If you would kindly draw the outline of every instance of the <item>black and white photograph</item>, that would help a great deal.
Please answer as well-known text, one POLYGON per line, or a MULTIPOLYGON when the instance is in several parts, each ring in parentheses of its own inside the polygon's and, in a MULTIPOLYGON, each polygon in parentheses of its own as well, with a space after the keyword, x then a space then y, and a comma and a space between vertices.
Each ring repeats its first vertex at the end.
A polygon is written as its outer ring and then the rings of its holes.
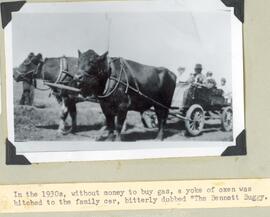
POLYGON ((151 1, 100 1, 73 3, 27 3, 18 11, 12 13, 12 19, 5 28, 5 46, 7 73, 8 140, 16 147, 17 153, 22 154, 33 162, 85 161, 93 160, 138 159, 173 157, 220 156, 229 146, 236 146, 236 138, 244 129, 244 108, 242 22, 234 15, 234 8, 228 7, 220 0, 199 1, 195 0, 155 0, 151 1))

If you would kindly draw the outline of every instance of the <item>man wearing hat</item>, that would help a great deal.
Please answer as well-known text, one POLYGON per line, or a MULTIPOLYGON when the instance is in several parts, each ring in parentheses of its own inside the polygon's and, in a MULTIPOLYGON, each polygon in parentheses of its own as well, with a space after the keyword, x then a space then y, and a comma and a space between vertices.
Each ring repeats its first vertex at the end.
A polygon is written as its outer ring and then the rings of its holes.
POLYGON ((196 64, 194 69, 195 73, 194 72, 195 79, 195 83, 202 84, 205 82, 205 77, 202 73, 202 64, 196 64))

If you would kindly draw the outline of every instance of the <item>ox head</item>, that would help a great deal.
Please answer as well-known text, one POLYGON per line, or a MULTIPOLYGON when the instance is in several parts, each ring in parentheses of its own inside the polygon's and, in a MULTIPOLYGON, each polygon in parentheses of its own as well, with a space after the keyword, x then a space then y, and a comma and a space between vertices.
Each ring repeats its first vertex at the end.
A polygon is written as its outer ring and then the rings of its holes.
POLYGON ((42 56, 40 53, 36 55, 35 54, 31 52, 27 57, 19 66, 17 69, 14 69, 13 76, 14 80, 18 82, 20 81, 27 80, 31 79, 36 71, 40 62, 42 61, 42 56))
POLYGON ((89 50, 83 53, 82 54, 79 50, 78 53, 78 70, 75 76, 75 80, 76 80, 78 85, 81 90, 83 95, 99 94, 103 89, 102 88, 103 85, 106 80, 108 72, 108 67, 107 58, 108 52, 106 52, 102 55, 98 55, 95 51, 91 50, 89 50))

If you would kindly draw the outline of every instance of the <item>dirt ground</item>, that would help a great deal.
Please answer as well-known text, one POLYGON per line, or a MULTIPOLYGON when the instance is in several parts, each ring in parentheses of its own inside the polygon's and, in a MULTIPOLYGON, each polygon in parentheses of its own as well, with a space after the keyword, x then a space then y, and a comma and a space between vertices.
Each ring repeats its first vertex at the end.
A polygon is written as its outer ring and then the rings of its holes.
MULTIPOLYGON (((77 118, 78 126, 78 131, 76 134, 62 135, 57 134, 60 110, 60 106, 52 95, 50 98, 50 91, 43 91, 35 90, 35 106, 20 106, 19 102, 22 92, 22 83, 18 83, 14 82, 14 113, 15 135, 15 141, 79 141, 94 140, 102 134, 100 130, 104 125, 104 117, 100 109, 99 104, 87 102, 77 104, 77 108, 78 114, 77 118)), ((186 136, 183 121, 173 120, 169 120, 166 128, 164 141, 185 141, 189 140, 204 141, 232 141, 233 137, 231 132, 221 132, 219 121, 208 121, 202 134, 196 137, 190 137, 186 136)), ((150 140, 154 139, 157 133, 157 129, 146 129, 141 122, 139 113, 135 112, 129 112, 127 119, 127 130, 123 133, 122 138, 123 141, 129 141, 150 140)), ((37 85, 42 88, 45 88, 40 81, 37 85)), ((70 125, 70 118, 67 119, 70 125)))

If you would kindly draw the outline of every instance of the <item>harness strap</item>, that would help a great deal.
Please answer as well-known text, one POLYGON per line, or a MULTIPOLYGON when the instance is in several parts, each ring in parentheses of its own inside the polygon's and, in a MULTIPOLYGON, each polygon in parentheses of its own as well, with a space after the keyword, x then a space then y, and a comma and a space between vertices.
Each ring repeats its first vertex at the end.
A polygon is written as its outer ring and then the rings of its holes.
POLYGON ((105 88, 102 96, 97 96, 98 98, 103 99, 108 97, 113 94, 119 85, 120 84, 123 70, 123 65, 121 65, 120 74, 118 77, 118 79, 116 78, 114 79, 111 79, 115 77, 110 76, 107 80, 106 85, 105 83, 105 88), (110 85, 110 80, 114 80, 117 82, 116 83, 115 85, 111 91, 108 91, 110 92, 106 94, 106 93, 108 90, 110 86, 109 83, 110 85), (118 80, 116 80, 115 79, 116 79, 118 80))
MULTIPOLYGON (((105 98, 102 96, 106 95, 107 91, 108 92, 111 82, 112 79, 110 78, 108 78, 106 82, 105 87, 103 91, 103 95, 98 97, 100 97, 103 98, 101 97, 105 98)), ((109 58, 107 59, 107 63, 110 67, 110 71, 112 71, 110 72, 115 71, 115 67, 114 63, 115 59, 109 58)))
POLYGON ((58 76, 55 82, 55 83, 59 83, 60 82, 63 71, 67 71, 67 62, 65 57, 64 56, 60 58, 59 61, 60 67, 58 76))
POLYGON ((106 94, 110 86, 111 80, 112 79, 107 79, 105 86, 105 88, 103 92, 103 96, 106 94))
MULTIPOLYGON (((130 73, 135 85, 135 86, 139 93, 141 93, 139 89, 139 86, 136 78, 135 77, 134 72, 130 65, 128 63, 124 58, 120 58, 121 63, 127 68, 129 73, 130 73)), ((126 79, 128 86, 129 84, 128 78, 127 77, 126 79)), ((127 76, 127 71, 126 74, 127 76)))
MULTIPOLYGON (((116 89, 119 85, 120 84, 124 85, 126 87, 125 91, 126 95, 129 89, 135 89, 138 94, 143 95, 140 90, 136 78, 135 78, 133 70, 124 58, 119 58, 120 63, 121 67, 120 70, 120 74, 117 78, 113 76, 111 76, 107 79, 103 93, 103 95, 97 97, 102 99, 105 98, 106 98, 113 94, 116 89), (131 86, 130 85, 128 77, 128 72, 130 73, 135 85, 136 89, 131 86), (110 87, 111 80, 115 81, 116 83, 112 90, 108 92, 108 90, 110 87), (123 71, 124 73, 126 82, 122 82, 121 80, 123 71), (127 70, 125 68, 126 66, 127 70)), ((110 66, 111 71, 115 70, 115 67, 113 63, 115 60, 108 59, 108 63, 110 66)))
MULTIPOLYGON (((102 96, 98 96, 100 97, 104 96, 107 92, 109 87, 110 87, 111 79, 109 79, 111 78, 107 79, 104 90, 103 91, 102 96)), ((110 67, 110 70, 113 71, 115 70, 114 63, 113 65, 113 60, 110 58, 107 59, 107 63, 110 67)))
POLYGON ((61 72, 65 73, 65 78, 64 76, 63 80, 68 76, 72 78, 74 78, 74 76, 70 73, 67 71, 63 71, 61 72))
MULTIPOLYGON (((139 92, 141 91, 137 89, 131 86, 130 85, 129 89, 138 94, 139 94, 146 99, 161 107, 165 109, 174 109, 176 108, 166 106, 157 101, 146 95, 141 92, 139 92)), ((125 82, 121 81, 118 83, 122 83, 121 84, 126 86, 128 84, 125 82)), ((115 80, 117 79, 113 77, 110 79, 115 80)))
POLYGON ((18 70, 17 69, 15 70, 17 74, 18 73, 20 75, 27 76, 27 75, 32 73, 36 70, 32 70, 26 73, 22 73, 18 70))
MULTIPOLYGON (((53 83, 57 84, 62 82, 66 77, 67 76, 71 76, 68 71, 68 67, 67 60, 65 56, 64 56, 59 59, 59 71, 56 81, 53 83), (63 72, 65 74, 63 78, 62 77, 63 72)), ((37 88, 37 87, 35 88, 42 91, 46 91, 50 89, 51 89, 51 93, 48 95, 51 95, 52 93, 55 94, 55 91, 52 90, 51 87, 45 89, 37 88)), ((44 70, 41 70, 41 74, 44 85, 46 83, 45 79, 45 75, 43 71, 44 70)), ((41 65, 42 64, 39 64, 36 71, 38 71, 38 70, 41 65)))
POLYGON ((64 56, 62 59, 61 57, 62 61, 62 73, 64 73, 64 76, 62 80, 63 82, 66 78, 66 77, 70 75, 68 72, 68 66, 66 57, 64 56))
MULTIPOLYGON (((120 72, 120 74, 117 79, 116 77, 112 76, 109 77, 106 83, 106 85, 104 93, 108 92, 109 84, 107 84, 111 80, 115 81, 116 83, 116 84, 113 88, 108 94, 100 96, 96 96, 100 99, 108 97, 113 94, 116 89, 120 84, 126 86, 126 94, 128 89, 140 95, 146 99, 159 106, 164 109, 175 109, 174 107, 170 107, 166 106, 150 97, 140 91, 137 81, 134 75, 134 72, 128 63, 122 58, 120 58, 121 67, 120 72), (132 87, 129 83, 129 82, 126 70, 125 71, 124 67, 127 67, 134 81, 136 88, 132 87), (126 82, 121 80, 122 74, 123 71, 125 74, 126 82)), ((183 118, 182 116, 178 115, 179 116, 172 114, 174 116, 183 118)))
POLYGON ((129 81, 128 76, 126 71, 124 69, 125 73, 126 83, 127 83, 126 87, 125 94, 127 94, 129 89, 129 81))

